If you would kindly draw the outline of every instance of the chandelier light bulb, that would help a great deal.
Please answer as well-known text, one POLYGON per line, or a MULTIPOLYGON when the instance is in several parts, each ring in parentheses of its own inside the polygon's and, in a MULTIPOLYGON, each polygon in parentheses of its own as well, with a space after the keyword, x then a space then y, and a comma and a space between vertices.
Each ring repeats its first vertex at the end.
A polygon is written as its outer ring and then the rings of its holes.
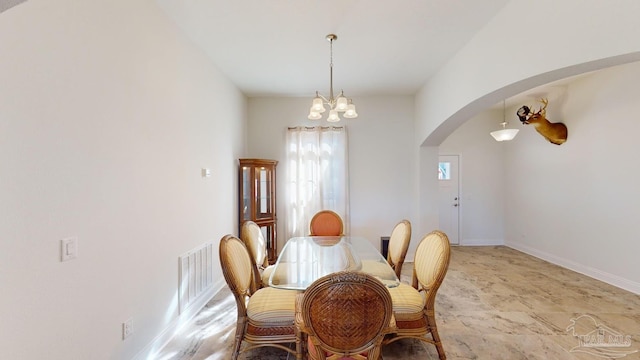
POLYGON ((338 122, 340 121, 340 117, 338 115, 338 111, 336 110, 330 110, 329 115, 327 119, 328 122, 338 122))
POLYGON ((356 111, 355 106, 354 104, 349 104, 346 111, 345 110, 344 117, 347 118, 357 118, 358 115, 356 111))
POLYGON ((313 108, 312 108, 308 116, 308 119, 313 120, 318 120, 322 118, 322 115, 318 112, 313 111, 313 108))
POLYGON ((318 113, 322 113, 325 112, 325 109, 322 98, 318 95, 313 99, 312 106, 311 110, 318 113))
POLYGON ((348 107, 348 103, 347 99, 344 95, 342 91, 336 101, 336 110, 340 112, 342 112, 346 111, 348 107))

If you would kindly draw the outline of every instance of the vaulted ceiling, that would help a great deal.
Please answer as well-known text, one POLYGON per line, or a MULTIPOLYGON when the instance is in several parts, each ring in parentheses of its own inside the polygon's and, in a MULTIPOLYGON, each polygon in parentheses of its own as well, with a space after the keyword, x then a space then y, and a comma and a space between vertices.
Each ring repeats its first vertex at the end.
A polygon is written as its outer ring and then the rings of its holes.
POLYGON ((333 44, 334 88, 337 92, 342 88, 348 96, 399 94, 415 94, 428 79, 462 47, 509 1, 506 0, 286 0, 155 0, 178 25, 247 96, 312 96, 316 90, 328 94, 330 50, 326 35, 332 33, 339 37, 333 44))

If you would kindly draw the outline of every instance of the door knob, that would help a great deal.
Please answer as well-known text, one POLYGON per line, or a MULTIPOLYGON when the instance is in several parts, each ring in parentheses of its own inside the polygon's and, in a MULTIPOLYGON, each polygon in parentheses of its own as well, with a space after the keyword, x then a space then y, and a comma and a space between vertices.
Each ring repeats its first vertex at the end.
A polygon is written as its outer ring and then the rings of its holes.
POLYGON ((455 207, 459 206, 458 205, 457 203, 452 205, 455 207))

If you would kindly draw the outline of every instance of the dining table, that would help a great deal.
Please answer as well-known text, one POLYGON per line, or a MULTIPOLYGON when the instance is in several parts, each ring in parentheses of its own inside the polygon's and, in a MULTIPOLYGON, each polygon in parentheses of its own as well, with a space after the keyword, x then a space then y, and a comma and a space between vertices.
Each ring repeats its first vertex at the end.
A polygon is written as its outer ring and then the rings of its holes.
POLYGON ((317 279, 329 274, 342 271, 358 271, 367 273, 375 277, 388 287, 396 287, 400 282, 394 271, 379 251, 367 238, 358 236, 304 236, 290 238, 285 244, 275 264, 274 269, 269 279, 270 287, 303 291, 317 279))

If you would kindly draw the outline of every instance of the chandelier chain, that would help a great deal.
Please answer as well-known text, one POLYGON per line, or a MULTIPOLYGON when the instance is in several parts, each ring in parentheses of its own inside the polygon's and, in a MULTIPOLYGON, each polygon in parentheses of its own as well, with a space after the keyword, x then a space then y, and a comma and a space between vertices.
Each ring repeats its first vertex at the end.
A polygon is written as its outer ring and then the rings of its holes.
POLYGON ((334 100, 333 85, 333 55, 332 47, 334 38, 329 38, 330 46, 330 85, 329 102, 332 107, 333 105, 334 100))

